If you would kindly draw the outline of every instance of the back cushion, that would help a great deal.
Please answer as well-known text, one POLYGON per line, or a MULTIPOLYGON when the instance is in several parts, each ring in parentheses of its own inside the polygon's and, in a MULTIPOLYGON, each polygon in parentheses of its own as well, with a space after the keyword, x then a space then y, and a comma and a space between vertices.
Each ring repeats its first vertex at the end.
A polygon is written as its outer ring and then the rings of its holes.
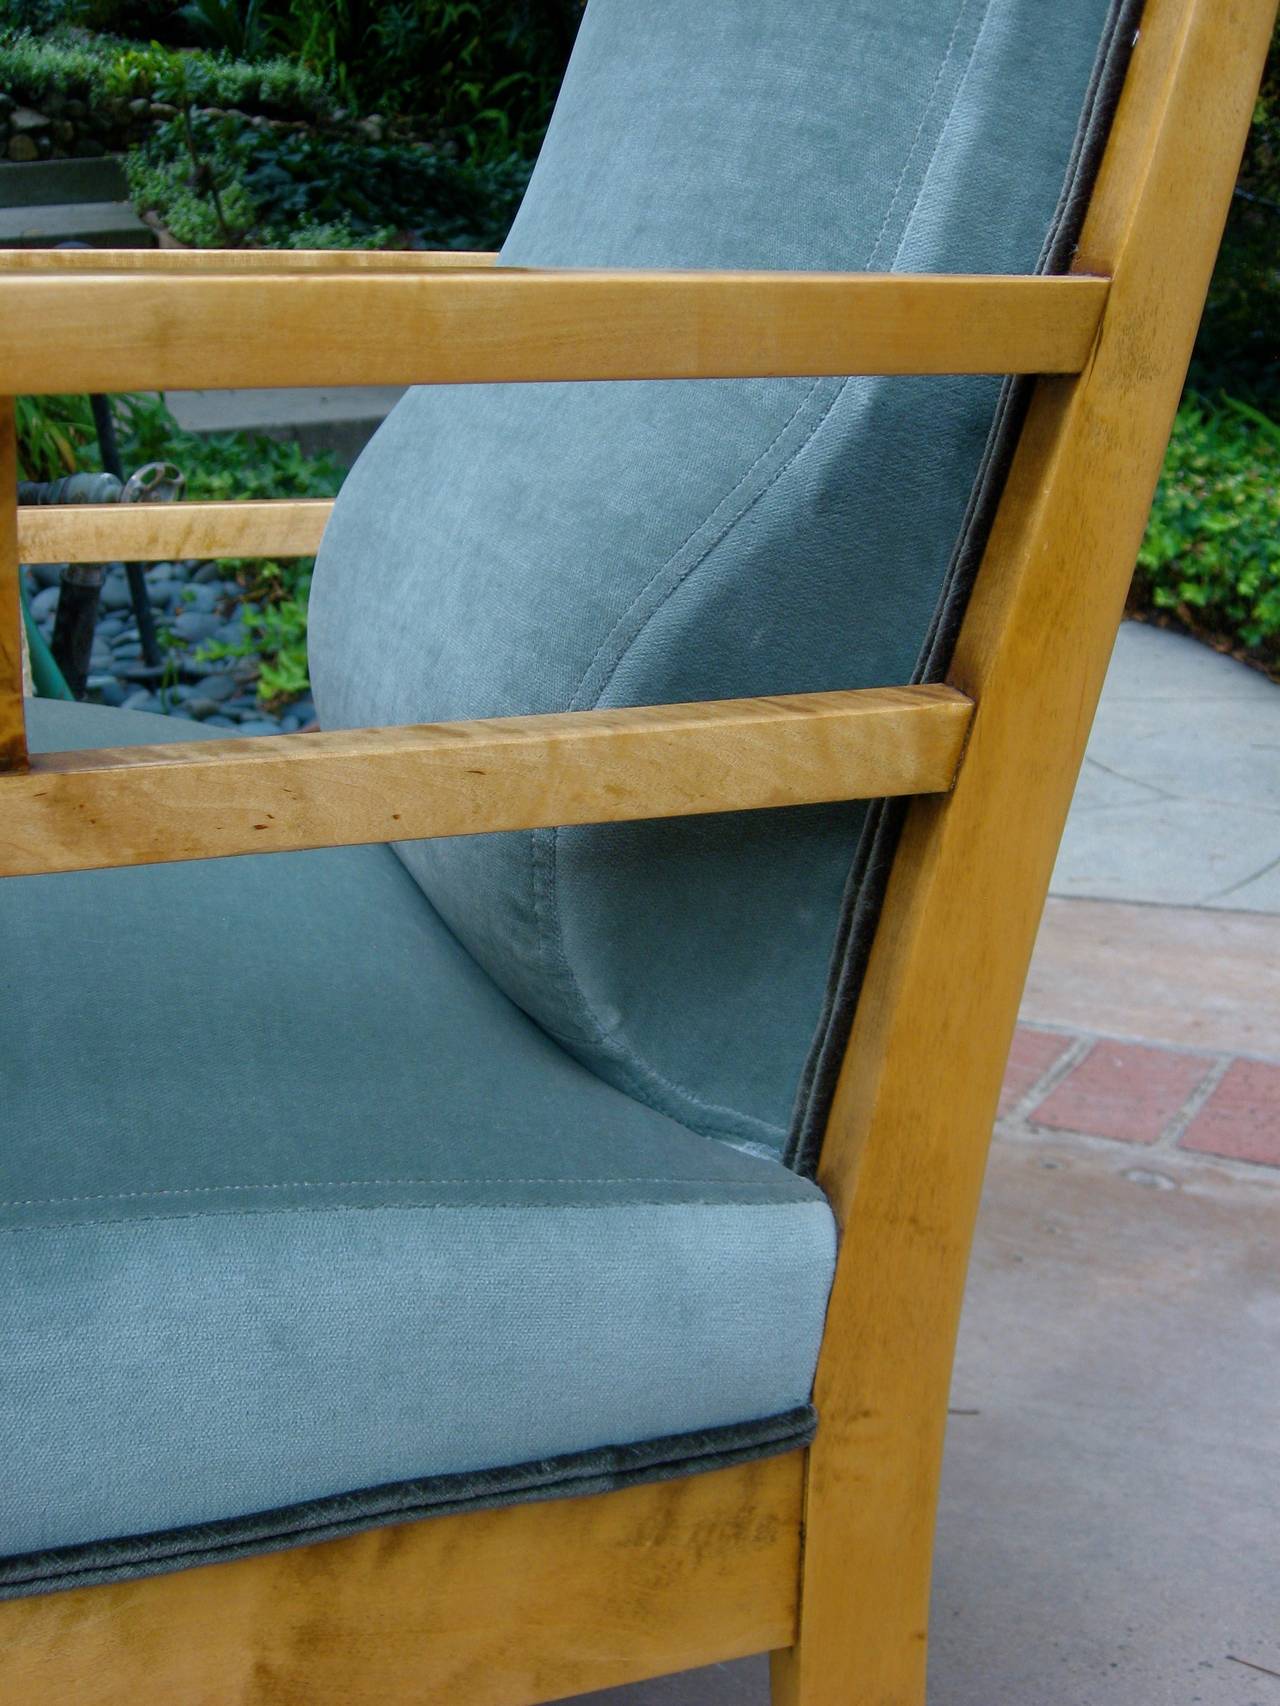
MULTIPOLYGON (((905 683, 924 644, 994 417, 997 379, 871 378, 417 388, 402 400, 349 476, 326 533, 311 596, 311 664, 324 725, 355 726, 905 683)), ((502 259, 514 265, 772 268, 978 273, 1034 271, 1055 214, 1109 4, 1094 0, 590 0, 549 135, 502 259)), ((801 1066, 818 1017, 842 889, 865 808, 853 805, 409 843, 399 855, 458 938, 513 1000, 600 1075, 701 1132, 780 1150, 801 1066)))

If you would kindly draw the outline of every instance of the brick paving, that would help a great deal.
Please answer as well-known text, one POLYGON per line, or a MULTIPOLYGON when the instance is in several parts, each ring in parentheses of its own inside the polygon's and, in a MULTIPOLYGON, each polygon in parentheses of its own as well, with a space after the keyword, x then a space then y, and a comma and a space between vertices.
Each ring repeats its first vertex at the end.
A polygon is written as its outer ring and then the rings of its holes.
POLYGON ((1207 1100, 1191 1120, 1181 1140, 1182 1148, 1245 1162, 1280 1167, 1280 1064, 1241 1059, 1233 1060, 1207 1100))
POLYGON ((1280 1171, 1280 1063, 1216 1053, 1090 1036, 1084 1032, 1018 1025, 999 1111, 1006 1130, 1016 1125, 1032 1131, 1066 1132, 1108 1141, 1205 1155, 1280 1171))
POLYGON ((1036 1107, 1032 1117, 1037 1125, 1147 1145, 1157 1142, 1206 1077, 1213 1062, 1207 1057, 1185 1051, 1102 1039, 1093 1043, 1086 1054, 1036 1107))
POLYGON ((1005 1118, 1032 1089, 1041 1083, 1075 1045, 1075 1039, 1069 1035, 1036 1029, 1020 1024, 1016 1029, 1011 1047, 1001 1094, 998 1117, 1005 1118))

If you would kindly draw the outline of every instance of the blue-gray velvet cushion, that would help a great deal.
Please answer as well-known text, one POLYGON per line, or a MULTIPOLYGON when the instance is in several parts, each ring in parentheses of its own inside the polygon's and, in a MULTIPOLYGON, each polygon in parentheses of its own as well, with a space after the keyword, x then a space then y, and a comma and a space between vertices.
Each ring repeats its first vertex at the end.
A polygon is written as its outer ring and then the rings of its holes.
MULTIPOLYGON (((418 388, 403 400, 348 479, 325 538, 312 595, 310 657, 323 722, 353 725, 890 684, 910 679, 926 637, 993 421, 996 379, 861 379, 418 388)), ((999 272, 1035 270, 1055 214, 1108 0, 627 0, 590 0, 555 118, 503 258, 506 263, 999 272)), ((512 998, 608 1082, 700 1131, 779 1148, 820 1006, 837 911, 863 808, 844 807, 411 844, 399 854, 459 940, 512 998)))
MULTIPOLYGON (((695 1134, 596 1077, 529 1022, 460 948, 392 853, 372 847, 0 882, 0 992, 4 1131, 0 1168, 0 1556, 231 1517, 389 1482, 487 1468, 765 1417, 808 1403, 833 1259, 833 1217, 817 1190, 782 1167, 695 1134)), ((29 722, 35 750, 170 739, 197 731, 166 719, 36 701, 29 722)))

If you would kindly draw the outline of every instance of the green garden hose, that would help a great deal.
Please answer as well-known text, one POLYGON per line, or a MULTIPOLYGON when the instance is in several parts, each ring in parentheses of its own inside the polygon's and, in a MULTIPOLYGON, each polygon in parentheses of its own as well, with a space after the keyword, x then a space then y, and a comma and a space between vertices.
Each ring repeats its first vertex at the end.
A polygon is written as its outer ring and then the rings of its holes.
POLYGON ((22 612, 29 649, 34 687, 37 696, 49 699, 73 700, 73 695, 56 662, 30 610, 25 586, 20 584, 22 612))

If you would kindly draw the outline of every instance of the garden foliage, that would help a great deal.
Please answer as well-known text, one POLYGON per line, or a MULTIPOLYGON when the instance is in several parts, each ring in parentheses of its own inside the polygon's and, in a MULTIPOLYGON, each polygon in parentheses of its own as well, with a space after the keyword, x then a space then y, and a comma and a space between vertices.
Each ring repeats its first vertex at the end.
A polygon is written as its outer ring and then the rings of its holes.
MULTIPOLYGON (((187 477, 187 497, 212 501, 270 498, 322 498, 335 496, 341 481, 341 469, 332 455, 306 456, 297 445, 242 431, 197 436, 180 428, 161 398, 143 395, 118 400, 122 449, 127 467, 162 458, 176 462, 187 477)), ((209 645, 205 653, 211 660, 232 655, 259 660, 258 696, 269 704, 293 697, 307 690, 306 613, 313 558, 294 558, 282 561, 226 560, 221 565, 226 576, 236 579, 245 590, 247 618, 244 641, 234 647, 209 645)))
POLYGON ((1278 23, 1259 95, 1192 364, 1192 385, 1205 394, 1226 391, 1280 420, 1280 27, 1278 23))
MULTIPOLYGON (((0 92, 32 105, 51 97, 81 101, 118 132, 134 199, 184 243, 198 246, 491 248, 500 244, 528 177, 582 11, 582 0, 185 0, 0 0, 0 92)), ((1280 31, 1278 27, 1175 431, 1134 581, 1131 610, 1190 629, 1280 674, 1280 302, 1280 31)), ((335 489, 337 470, 243 433, 201 442, 181 433, 160 404, 131 399, 122 405, 126 449, 137 461, 161 455, 185 465, 193 496, 315 495, 335 489)), ((21 403, 22 452, 30 477, 46 477, 95 460, 86 399, 21 403)), ((303 685, 307 564, 243 568, 270 617, 267 669, 303 685)))
POLYGON ((1280 677, 1280 426, 1245 402, 1224 398, 1212 406, 1190 393, 1179 411, 1138 564, 1131 601, 1134 606, 1242 655, 1280 677))
POLYGON ((502 242, 528 179, 530 165, 516 154, 489 160, 456 159, 429 145, 411 139, 376 142, 364 137, 305 128, 270 128, 238 112, 199 110, 170 118, 126 158, 126 168, 134 203, 158 212, 179 242, 196 247, 238 247, 245 243, 274 248, 494 248, 502 242))
POLYGON ((500 243, 513 216, 552 108, 583 0, 280 0, 189 0, 182 7, 65 0, 0 0, 0 90, 22 105, 72 101, 89 109, 103 146, 124 151, 133 200, 184 244, 199 246, 493 247, 500 243))
POLYGON ((277 55, 252 64, 209 53, 180 51, 154 42, 142 42, 59 27, 47 32, 38 29, 0 30, 0 89, 22 103, 38 107, 49 96, 81 100, 105 109, 109 119, 114 105, 138 99, 173 101, 181 92, 208 104, 241 107, 277 120, 324 120, 338 104, 321 77, 286 57, 277 55))
POLYGON ((1277 25, 1192 362, 1189 387, 1176 422, 1131 591, 1130 610, 1189 631, 1280 676, 1280 370, 1280 29, 1277 25))
MULTIPOLYGON (((296 445, 245 431, 200 435, 183 430, 159 396, 139 394, 113 399, 122 461, 129 470, 150 461, 167 460, 176 463, 187 478, 187 498, 211 501, 276 498, 326 498, 337 494, 342 472, 332 455, 306 456, 296 445)), ((208 659, 231 656, 252 657, 259 662, 258 691, 263 702, 277 703, 307 690, 306 611, 313 559, 303 558, 274 562, 228 559, 221 566, 225 577, 236 579, 245 590, 245 640, 236 646, 209 646, 208 659)), ((67 473, 100 466, 89 399, 81 395, 18 399, 19 478, 48 481, 67 473)))

